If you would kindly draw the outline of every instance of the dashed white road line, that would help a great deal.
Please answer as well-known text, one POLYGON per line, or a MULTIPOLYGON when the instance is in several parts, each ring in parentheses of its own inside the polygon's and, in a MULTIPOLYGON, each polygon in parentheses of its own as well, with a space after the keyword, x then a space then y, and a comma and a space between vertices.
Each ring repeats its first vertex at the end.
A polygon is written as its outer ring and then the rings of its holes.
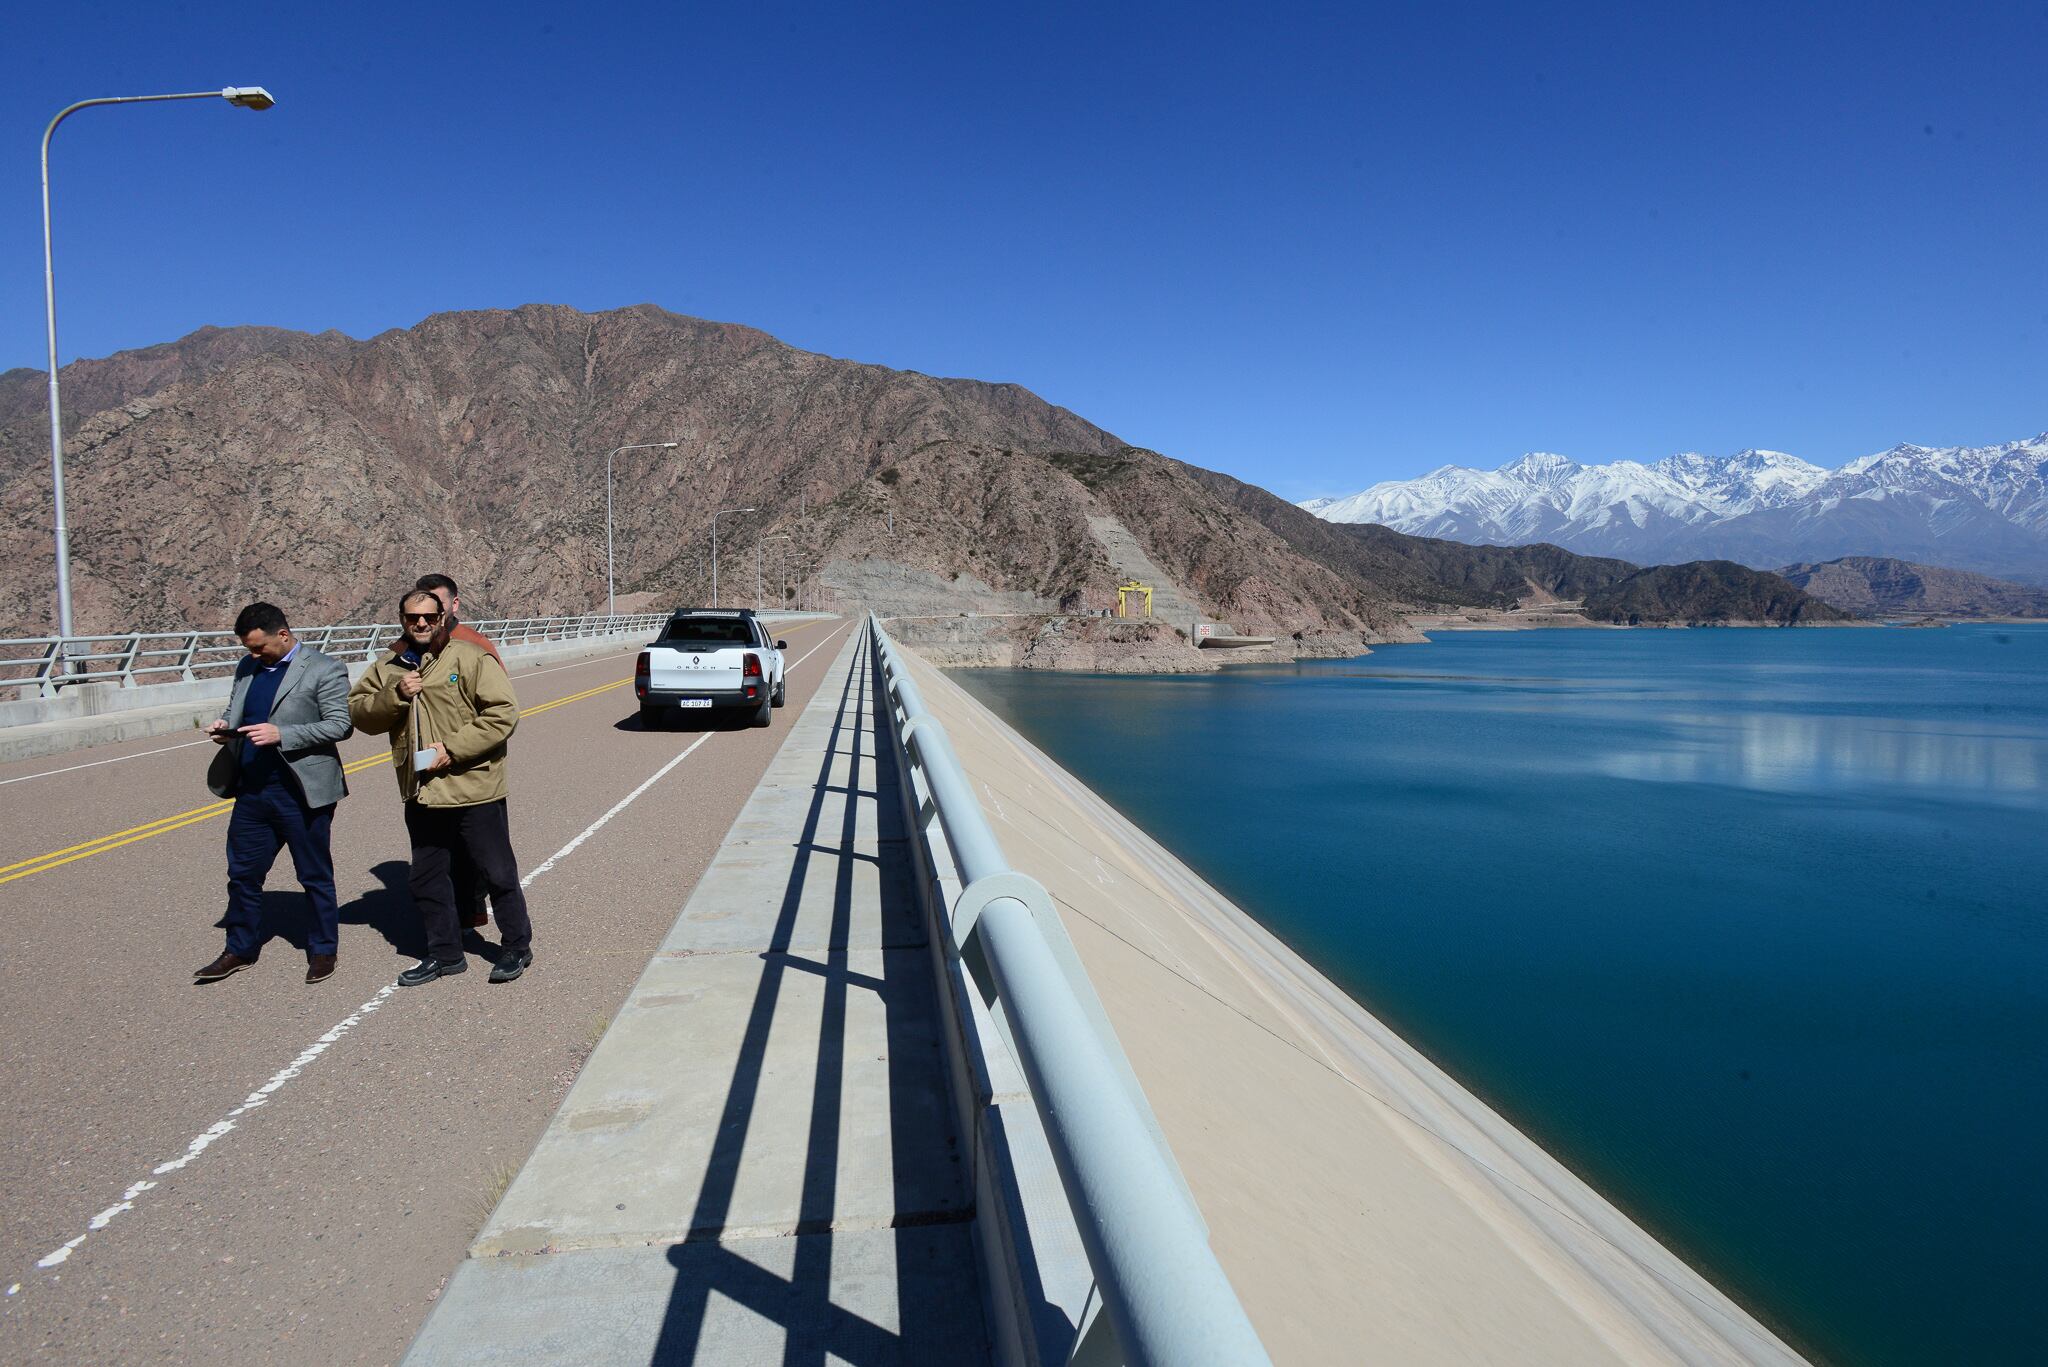
MULTIPOLYGON (((393 981, 315 1041, 220 1120, 191 1140, 182 1156, 162 1163, 151 1169, 151 1179, 180 1170, 201 1156, 208 1147, 237 1128, 236 1119, 270 1102, 276 1093, 368 1016, 378 1010, 399 987, 393 981)), ((521 878, 522 889, 549 871, 716 734, 706 732, 565 845, 521 878)), ((106 1227, 117 1215, 134 1208, 137 1198, 159 1185, 153 1180, 142 1180, 127 1188, 119 1201, 90 1218, 85 1231, 37 1261, 39 1270, 61 1266, 91 1234, 106 1227)), ((833 633, 792 664, 785 666, 785 672, 803 663, 832 640, 833 633)), ((17 1282, 7 1292, 11 1297, 21 1289, 17 1282)))

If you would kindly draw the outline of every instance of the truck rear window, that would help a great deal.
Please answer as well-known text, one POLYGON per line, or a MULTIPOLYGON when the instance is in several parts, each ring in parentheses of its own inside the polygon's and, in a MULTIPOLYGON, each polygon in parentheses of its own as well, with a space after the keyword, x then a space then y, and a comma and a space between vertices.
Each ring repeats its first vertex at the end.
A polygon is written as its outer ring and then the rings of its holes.
POLYGON ((735 645, 753 645, 749 623, 743 620, 697 619, 678 618, 670 620, 658 643, 690 648, 705 647, 714 648, 735 645))

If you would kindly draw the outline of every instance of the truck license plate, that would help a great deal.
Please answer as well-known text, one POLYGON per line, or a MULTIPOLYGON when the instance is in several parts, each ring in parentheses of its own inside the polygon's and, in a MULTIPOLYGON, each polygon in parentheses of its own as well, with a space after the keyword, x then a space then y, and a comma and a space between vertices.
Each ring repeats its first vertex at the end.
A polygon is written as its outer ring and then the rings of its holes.
POLYGON ((679 700, 678 706, 682 708, 710 708, 712 704, 711 699, 693 698, 679 700))

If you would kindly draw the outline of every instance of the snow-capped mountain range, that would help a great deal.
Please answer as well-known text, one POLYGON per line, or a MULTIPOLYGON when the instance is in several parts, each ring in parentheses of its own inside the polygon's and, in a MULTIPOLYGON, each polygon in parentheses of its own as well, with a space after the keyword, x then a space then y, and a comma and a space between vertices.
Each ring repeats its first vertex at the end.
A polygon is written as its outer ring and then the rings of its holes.
POLYGON ((1492 472, 1447 465, 1417 479, 1379 483, 1351 497, 1309 499, 1298 505, 1330 522, 1377 522, 1403 532, 1470 543, 1507 545, 1548 542, 1582 553, 1617 557, 1646 565, 1718 557, 1761 568, 1854 555, 1885 556, 2048 584, 2048 432, 2034 438, 1987 447, 1928 448, 1905 443, 1831 471, 1779 451, 1747 450, 1725 458, 1686 452, 1648 464, 1627 460, 1584 466, 1556 453, 1530 453, 1492 472))

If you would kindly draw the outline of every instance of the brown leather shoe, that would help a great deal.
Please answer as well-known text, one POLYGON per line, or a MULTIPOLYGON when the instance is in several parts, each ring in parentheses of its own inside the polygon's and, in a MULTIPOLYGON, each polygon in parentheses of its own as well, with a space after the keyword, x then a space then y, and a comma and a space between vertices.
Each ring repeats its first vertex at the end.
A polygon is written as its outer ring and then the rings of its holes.
POLYGON ((196 972, 194 980, 197 984, 217 982, 254 965, 255 961, 242 958, 230 952, 223 952, 216 960, 196 972))
POLYGON ((332 954, 308 954, 308 968, 305 981, 308 985, 323 981, 332 975, 336 966, 337 956, 332 954))

